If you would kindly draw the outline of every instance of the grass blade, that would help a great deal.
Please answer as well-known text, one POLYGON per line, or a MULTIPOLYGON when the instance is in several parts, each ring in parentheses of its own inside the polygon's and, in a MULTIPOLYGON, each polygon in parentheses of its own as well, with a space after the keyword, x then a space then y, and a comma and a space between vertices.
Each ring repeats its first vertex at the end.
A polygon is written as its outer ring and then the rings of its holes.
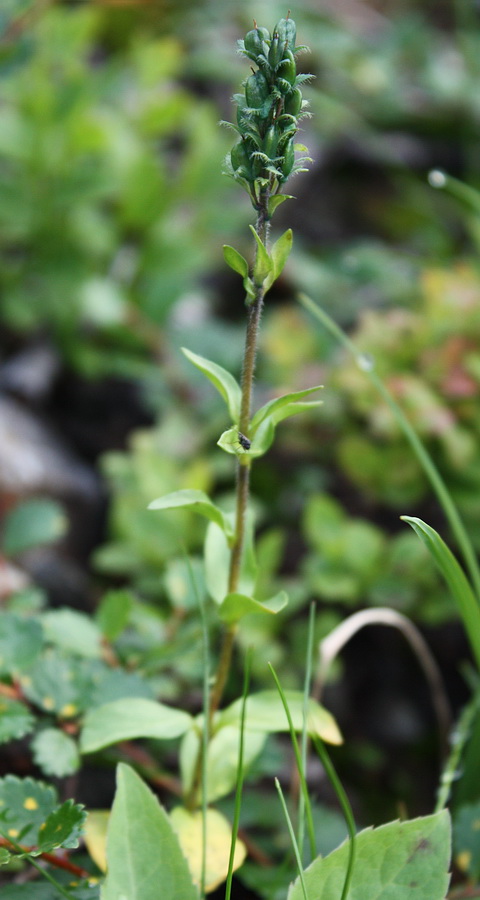
MULTIPOLYGON (((275 671, 270 662, 268 664, 278 690, 287 717, 291 739, 297 765, 304 802, 310 846, 311 856, 313 860, 316 856, 315 835, 311 805, 305 776, 305 772, 295 731, 287 700, 275 671)), ((306 723, 303 727, 306 728, 306 723)))
MULTIPOLYGON (((315 619, 315 603, 311 603, 310 607, 307 640, 306 662, 304 688, 303 725, 301 736, 301 763, 302 771, 307 772, 308 735, 307 730, 308 702, 311 689, 313 654, 314 629, 315 619)), ((300 790, 298 805, 298 842, 301 859, 303 859, 303 850, 305 826, 305 799, 304 792, 300 790)))
POLYGON ((313 735, 312 739, 315 747, 338 799, 345 818, 350 839, 348 864, 343 888, 340 900, 346 900, 353 872, 353 868, 355 859, 356 843, 356 835, 355 824, 352 810, 346 793, 339 779, 323 742, 317 737, 313 735))
POLYGON ((250 677, 251 649, 249 648, 246 655, 244 679, 242 698, 242 705, 240 721, 240 740, 237 775, 237 784, 235 796, 234 815, 232 827, 232 836, 227 877, 226 881, 225 900, 230 900, 234 865, 235 848, 238 835, 241 805, 243 781, 244 736, 245 726, 246 704, 248 696, 250 677))
POLYGON ((296 860, 304 897, 304 900, 308 900, 308 896, 305 883, 301 858, 294 831, 280 784, 277 778, 275 778, 275 785, 278 792, 287 824, 296 860))
POLYGON ((464 625, 478 669, 480 670, 480 609, 469 583, 462 569, 453 554, 438 533, 430 526, 417 517, 401 516, 402 520, 408 523, 414 530, 428 549, 447 583, 460 611, 464 625))

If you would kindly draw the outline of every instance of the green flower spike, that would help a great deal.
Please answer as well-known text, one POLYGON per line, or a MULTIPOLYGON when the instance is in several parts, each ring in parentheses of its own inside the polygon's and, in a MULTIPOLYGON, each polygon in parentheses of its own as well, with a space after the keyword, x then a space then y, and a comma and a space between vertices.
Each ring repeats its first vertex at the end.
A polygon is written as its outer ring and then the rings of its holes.
MULTIPOLYGON (((227 123, 236 131, 240 138, 227 158, 227 173, 246 188, 256 211, 260 206, 260 196, 266 193, 271 198, 279 194, 283 185, 290 176, 300 171, 305 171, 304 164, 311 161, 309 156, 296 159, 294 150, 306 148, 296 146, 294 142, 299 120, 309 114, 299 85, 310 79, 311 75, 297 74, 296 57, 299 51, 308 49, 302 46, 296 47, 296 24, 289 14, 280 20, 275 27, 272 34, 265 28, 258 27, 254 20, 254 26, 239 43, 239 51, 257 66, 244 83, 244 94, 236 94, 233 98, 237 105, 237 124, 227 123)), ((277 202, 271 205, 271 213, 277 207, 277 202)))

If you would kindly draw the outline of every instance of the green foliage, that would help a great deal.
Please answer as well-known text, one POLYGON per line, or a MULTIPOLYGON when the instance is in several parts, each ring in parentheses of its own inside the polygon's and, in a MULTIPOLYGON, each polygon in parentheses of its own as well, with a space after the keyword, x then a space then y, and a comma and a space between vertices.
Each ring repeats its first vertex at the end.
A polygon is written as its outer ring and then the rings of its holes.
POLYGON ((68 526, 68 521, 62 507, 57 503, 51 500, 38 498, 23 502, 14 509, 6 518, 3 528, 2 548, 6 556, 15 556, 32 547, 57 540, 65 534, 68 526))
POLYGON ((0 831, 5 838, 9 839, 15 844, 19 843, 29 847, 28 854, 35 856, 60 848, 76 848, 85 816, 84 808, 70 800, 58 806, 54 788, 29 778, 21 779, 9 775, 0 780, 0 831))
POLYGON ((62 778, 77 771, 80 766, 80 758, 76 743, 73 739, 60 729, 54 728, 45 728, 37 734, 32 742, 32 751, 35 762, 46 775, 62 778))
POLYGON ((101 900, 118 900, 125 895, 130 900, 158 900, 159 884, 165 897, 181 900, 198 900, 198 893, 192 882, 190 873, 169 818, 154 796, 132 769, 125 765, 119 765, 117 772, 117 789, 108 831, 107 848, 108 874, 101 891, 101 900))
POLYGON ((454 860, 457 867, 474 881, 478 882, 480 875, 480 802, 462 805, 455 813, 453 823, 453 844, 454 860))
POLYGON ((89 711, 85 719, 81 739, 81 749, 83 753, 90 753, 116 742, 138 737, 149 737, 163 739, 170 739, 179 737, 192 726, 192 717, 182 710, 178 710, 141 698, 121 699, 89 711))
MULTIPOLYGON (((444 812, 405 822, 393 822, 376 829, 370 829, 360 832, 356 838, 357 853, 349 895, 357 900, 401 900, 405 897, 417 897, 422 900, 443 900, 449 883, 448 872, 450 857, 450 825, 448 812, 444 812)), ((322 900, 337 900, 341 893, 348 849, 346 843, 326 857, 315 860, 303 873, 308 897, 322 896, 322 900)), ((305 900, 301 885, 298 879, 288 892, 288 900, 305 900)))

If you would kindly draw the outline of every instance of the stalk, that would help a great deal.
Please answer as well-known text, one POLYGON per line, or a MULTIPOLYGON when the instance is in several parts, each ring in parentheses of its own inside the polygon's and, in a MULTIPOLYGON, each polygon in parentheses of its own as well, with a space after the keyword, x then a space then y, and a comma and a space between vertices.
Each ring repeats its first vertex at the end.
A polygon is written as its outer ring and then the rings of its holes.
MULTIPOLYGON (((265 293, 263 286, 257 286, 255 296, 248 308, 248 313, 241 384, 242 392, 239 426, 239 430, 248 438, 259 328, 265 293)), ((241 570, 241 563, 245 540, 245 528, 250 486, 250 477, 251 459, 240 457, 237 462, 235 535, 230 562, 228 590, 230 594, 238 590, 241 570)), ((218 666, 210 698, 209 711, 211 727, 215 713, 219 707, 230 669, 231 661, 237 626, 233 625, 224 630, 218 666)), ((269 226, 268 207, 269 191, 265 190, 260 194, 257 219, 255 229, 263 243, 267 246, 269 226)))

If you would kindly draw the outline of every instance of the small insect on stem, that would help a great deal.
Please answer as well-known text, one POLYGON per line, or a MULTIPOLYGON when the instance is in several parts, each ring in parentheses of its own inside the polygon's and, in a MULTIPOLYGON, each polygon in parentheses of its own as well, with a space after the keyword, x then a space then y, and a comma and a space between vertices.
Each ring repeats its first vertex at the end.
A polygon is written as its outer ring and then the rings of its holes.
POLYGON ((238 432, 238 441, 241 447, 246 451, 250 450, 251 446, 251 442, 245 435, 240 432, 238 432))

